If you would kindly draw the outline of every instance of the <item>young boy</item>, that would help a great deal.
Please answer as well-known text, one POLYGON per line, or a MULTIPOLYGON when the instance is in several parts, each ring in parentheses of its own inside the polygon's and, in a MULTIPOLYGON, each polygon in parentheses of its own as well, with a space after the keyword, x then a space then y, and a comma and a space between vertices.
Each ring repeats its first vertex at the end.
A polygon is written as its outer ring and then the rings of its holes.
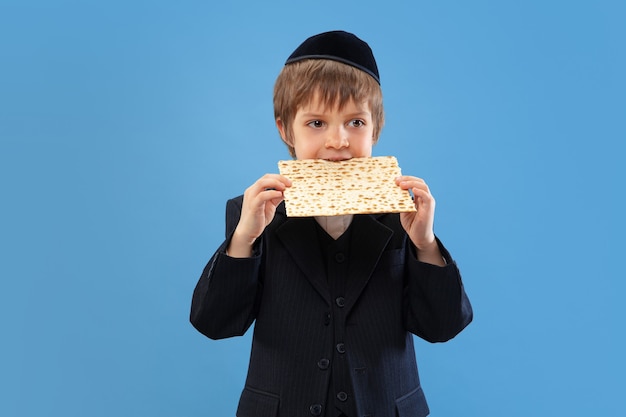
MULTIPOLYGON (((265 174, 240 196, 227 202, 226 239, 208 263, 194 291, 190 322, 202 333, 214 340, 244 334, 256 319, 247 380, 239 402, 237 417, 345 416, 350 417, 422 417, 430 413, 420 385, 411 333, 431 342, 444 342, 454 337, 472 321, 472 311, 456 265, 433 231, 435 202, 424 180, 407 175, 395 179, 399 188, 412 191, 417 211, 412 213, 301 218, 287 218, 283 201, 283 191, 291 185, 289 178, 276 174, 265 174)), ((368 44, 348 32, 334 31, 307 38, 290 56, 276 82, 274 93, 275 118, 278 131, 293 157, 301 159, 345 160, 358 157, 370 157, 384 122, 378 67, 368 44)))

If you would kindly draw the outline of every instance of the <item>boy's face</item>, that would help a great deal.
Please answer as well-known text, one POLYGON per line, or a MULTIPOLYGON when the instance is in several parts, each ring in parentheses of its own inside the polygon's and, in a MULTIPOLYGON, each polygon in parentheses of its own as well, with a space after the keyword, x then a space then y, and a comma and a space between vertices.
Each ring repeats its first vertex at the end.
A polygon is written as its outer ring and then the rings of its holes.
POLYGON ((334 161, 345 160, 357 157, 371 157, 373 142, 373 132, 374 128, 371 114, 368 103, 356 103, 351 100, 340 110, 336 107, 327 109, 316 94, 309 104, 303 106, 298 109, 293 122, 293 143, 290 143, 281 120, 276 121, 280 133, 283 140, 294 147, 296 159, 322 159, 334 161))

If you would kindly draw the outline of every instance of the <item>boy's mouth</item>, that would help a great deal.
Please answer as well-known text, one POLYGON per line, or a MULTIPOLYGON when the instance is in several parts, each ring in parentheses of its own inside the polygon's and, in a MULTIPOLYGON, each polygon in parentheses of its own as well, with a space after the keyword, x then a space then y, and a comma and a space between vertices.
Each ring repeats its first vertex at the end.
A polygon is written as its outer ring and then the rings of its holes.
POLYGON ((323 159, 330 162, 337 162, 349 160, 353 158, 353 155, 345 154, 334 154, 336 155, 322 157, 321 159, 323 159))

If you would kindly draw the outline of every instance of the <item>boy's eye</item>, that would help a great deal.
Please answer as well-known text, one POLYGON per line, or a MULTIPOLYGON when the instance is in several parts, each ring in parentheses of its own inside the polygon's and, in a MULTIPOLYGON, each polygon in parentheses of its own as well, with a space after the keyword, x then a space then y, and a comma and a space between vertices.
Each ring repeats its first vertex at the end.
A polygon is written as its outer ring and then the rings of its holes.
POLYGON ((350 122, 350 125, 354 127, 361 127, 365 125, 364 121, 359 119, 355 119, 350 122))
POLYGON ((310 122, 309 121, 308 125, 314 128, 321 128, 323 126, 323 122, 320 120, 314 120, 310 122))

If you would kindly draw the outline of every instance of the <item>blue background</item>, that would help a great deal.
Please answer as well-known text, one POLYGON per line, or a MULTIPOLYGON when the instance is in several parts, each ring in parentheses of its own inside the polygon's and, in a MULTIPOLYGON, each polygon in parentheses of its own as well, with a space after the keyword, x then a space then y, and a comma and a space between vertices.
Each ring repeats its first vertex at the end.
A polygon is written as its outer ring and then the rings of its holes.
POLYGON ((0 5, 0 400, 1 416, 233 416, 245 378, 251 335, 215 343, 196 332, 187 321, 191 294, 203 266, 223 238, 225 202, 267 172, 276 172, 276 161, 290 157, 275 131, 271 98, 273 83, 287 56, 306 37, 329 29, 353 31, 371 45, 379 62, 388 120, 374 155, 397 155, 404 172, 426 178, 437 200, 436 230, 459 263, 475 312, 475 322, 449 344, 416 343, 422 381, 434 416, 626 416, 623 293, 626 288, 623 266, 626 86, 626 3, 619 1, 284 1, 262 2, 65 1, 3 0, 0 5))

